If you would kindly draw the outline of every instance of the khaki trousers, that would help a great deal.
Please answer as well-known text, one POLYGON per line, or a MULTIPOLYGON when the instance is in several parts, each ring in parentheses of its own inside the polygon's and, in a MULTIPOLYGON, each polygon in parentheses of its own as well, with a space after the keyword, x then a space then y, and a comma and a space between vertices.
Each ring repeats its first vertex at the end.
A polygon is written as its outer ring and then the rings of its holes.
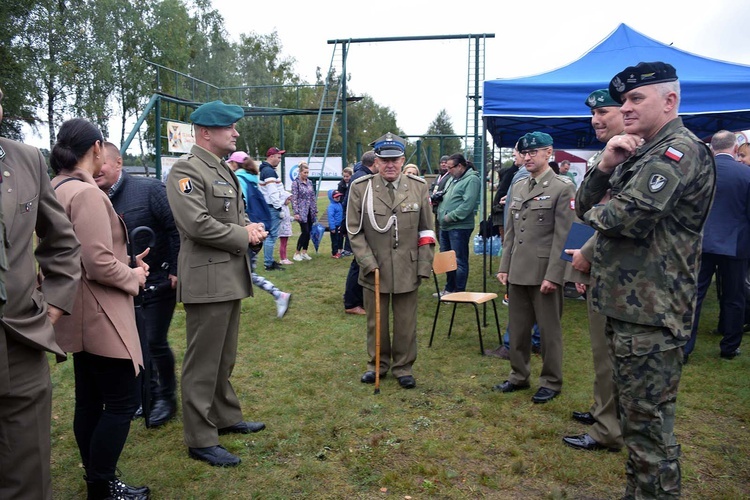
POLYGON ((8 392, 0 394, 0 499, 52 499, 52 493, 50 469, 51 447, 50 439, 51 419, 51 397, 52 391, 48 361, 45 352, 28 347, 7 336, 0 324, 0 334, 8 348, 0 352, 0 363, 4 363, 7 355, 8 392))
MULTIPOLYGON (((390 368, 396 378, 412 374, 412 367, 417 357, 416 328, 417 304, 417 290, 410 292, 398 294, 380 293, 381 328, 380 349, 380 375, 385 375, 390 368), (393 319, 392 338, 390 334, 389 313, 390 308, 393 312, 393 319)), ((376 345, 375 334, 375 294, 374 290, 363 288, 364 307, 367 313, 367 344, 368 356, 367 371, 376 371, 375 362, 376 345)))
POLYGON ((231 426, 243 420, 240 404, 230 381, 236 357, 241 304, 240 300, 213 303, 197 304, 184 304, 186 315, 187 345, 183 362, 181 384, 184 433, 185 442, 188 447, 201 448, 218 445, 218 429, 231 426))

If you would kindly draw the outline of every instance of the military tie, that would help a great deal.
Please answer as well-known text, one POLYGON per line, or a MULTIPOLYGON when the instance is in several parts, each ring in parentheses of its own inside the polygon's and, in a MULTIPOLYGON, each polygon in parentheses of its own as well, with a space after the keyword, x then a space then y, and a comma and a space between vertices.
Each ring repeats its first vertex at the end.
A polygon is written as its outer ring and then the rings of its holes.
POLYGON ((394 187, 392 183, 393 182, 387 182, 386 187, 387 187, 390 200, 392 202, 395 200, 394 187))
POLYGON ((529 191, 532 191, 534 188, 536 184, 536 180, 532 178, 530 178, 529 183, 529 191))

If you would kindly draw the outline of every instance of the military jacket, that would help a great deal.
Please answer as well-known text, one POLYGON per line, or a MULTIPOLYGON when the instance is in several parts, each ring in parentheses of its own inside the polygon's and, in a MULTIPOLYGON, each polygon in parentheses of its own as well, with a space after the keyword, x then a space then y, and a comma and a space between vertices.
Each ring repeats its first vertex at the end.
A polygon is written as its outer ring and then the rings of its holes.
POLYGON ((508 222, 506 225, 502 257, 499 272, 508 273, 508 282, 515 285, 540 285, 544 279, 562 286, 567 262, 560 258, 566 239, 574 218, 573 200, 575 195, 575 185, 568 177, 556 175, 551 168, 536 179, 536 185, 530 190, 531 176, 525 177, 515 183, 511 190, 512 198, 506 201, 506 208, 509 212, 508 222))
POLYGON ((356 180, 350 186, 346 222, 352 248, 360 268, 359 284, 374 291, 374 268, 380 268, 380 293, 406 293, 417 289, 421 279, 430 277, 434 248, 433 244, 417 245, 422 231, 430 231, 434 239, 434 218, 428 200, 428 186, 423 179, 408 175, 401 175, 398 187, 394 192, 394 201, 390 200, 386 183, 380 175, 367 175, 356 180), (397 219, 387 231, 381 233, 373 225, 372 221, 383 230, 394 214, 397 219), (366 196, 368 188, 371 194, 371 207, 366 196))
POLYGON ((598 231, 592 265, 593 287, 591 291, 594 311, 623 321, 668 328, 678 340, 689 339, 696 300, 696 287, 701 249, 701 233, 714 195, 716 178, 714 160, 709 148, 685 127, 679 117, 664 126, 651 141, 641 146, 632 157, 615 168, 611 176, 596 168, 589 172, 577 193, 576 204, 578 214, 598 231), (594 206, 611 187, 611 200, 601 206, 594 206))
POLYGON ((193 146, 190 154, 184 156, 174 164, 167 180, 167 196, 180 237, 180 250, 178 256, 178 276, 177 299, 185 303, 202 303, 235 300, 252 295, 250 263, 247 252, 249 246, 243 197, 237 178, 226 164, 208 151, 198 146, 193 146))

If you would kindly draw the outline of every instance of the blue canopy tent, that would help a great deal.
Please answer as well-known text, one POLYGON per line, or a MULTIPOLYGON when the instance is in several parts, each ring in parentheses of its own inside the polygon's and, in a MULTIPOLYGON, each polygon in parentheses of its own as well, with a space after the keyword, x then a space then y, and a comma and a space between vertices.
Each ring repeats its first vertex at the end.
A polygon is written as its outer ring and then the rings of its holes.
POLYGON ((590 124, 590 109, 583 103, 591 91, 607 87, 611 78, 624 68, 642 61, 661 61, 671 63, 676 69, 681 85, 681 102, 679 112, 686 126, 704 140, 720 129, 736 131, 750 129, 750 66, 730 63, 698 56, 661 43, 643 35, 621 23, 614 32, 575 62, 551 72, 523 78, 489 80, 484 83, 483 115, 487 129, 499 147, 513 147, 518 138, 528 132, 538 130, 552 135, 557 149, 599 149, 602 145, 597 141, 590 124))

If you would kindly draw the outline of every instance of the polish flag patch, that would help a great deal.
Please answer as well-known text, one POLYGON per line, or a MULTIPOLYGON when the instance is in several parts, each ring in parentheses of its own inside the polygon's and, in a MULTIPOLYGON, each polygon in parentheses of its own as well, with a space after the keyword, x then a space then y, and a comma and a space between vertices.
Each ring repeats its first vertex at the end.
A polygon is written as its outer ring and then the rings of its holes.
POLYGON ((570 208, 571 210, 575 210, 575 198, 571 198, 570 201, 570 208))
POLYGON ((666 157, 676 162, 680 161, 684 155, 683 153, 679 151, 672 147, 670 147, 666 150, 665 155, 666 157))

